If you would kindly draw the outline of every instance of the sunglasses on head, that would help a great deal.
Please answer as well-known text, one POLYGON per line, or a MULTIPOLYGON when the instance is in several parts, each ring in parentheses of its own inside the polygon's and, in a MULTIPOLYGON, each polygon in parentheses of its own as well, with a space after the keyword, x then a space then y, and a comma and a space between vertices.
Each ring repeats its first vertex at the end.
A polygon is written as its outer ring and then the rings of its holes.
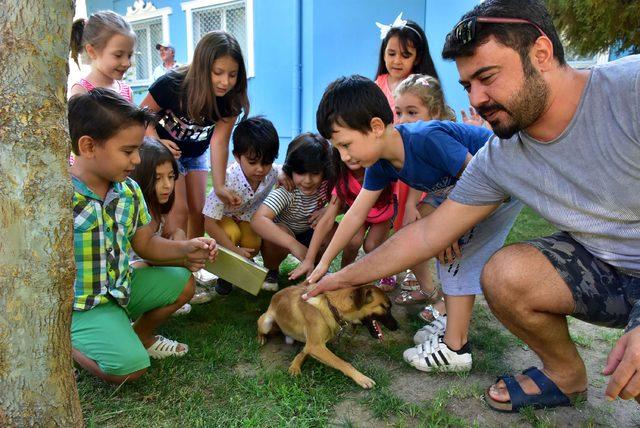
POLYGON ((476 23, 512 24, 528 24, 533 26, 545 37, 549 38, 538 25, 526 19, 516 18, 477 16, 473 16, 458 22, 448 37, 452 37, 456 43, 464 45, 474 40, 476 33, 476 23))

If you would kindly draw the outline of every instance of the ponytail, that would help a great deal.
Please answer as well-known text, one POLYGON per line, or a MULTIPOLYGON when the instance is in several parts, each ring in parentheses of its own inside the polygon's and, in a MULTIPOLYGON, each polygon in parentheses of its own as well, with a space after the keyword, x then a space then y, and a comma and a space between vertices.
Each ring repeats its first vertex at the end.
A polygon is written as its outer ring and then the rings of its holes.
POLYGON ((71 58, 75 61, 78 66, 80 66, 79 61, 79 55, 83 49, 82 40, 84 29, 86 22, 85 18, 81 18, 74 21, 72 27, 70 43, 71 58))

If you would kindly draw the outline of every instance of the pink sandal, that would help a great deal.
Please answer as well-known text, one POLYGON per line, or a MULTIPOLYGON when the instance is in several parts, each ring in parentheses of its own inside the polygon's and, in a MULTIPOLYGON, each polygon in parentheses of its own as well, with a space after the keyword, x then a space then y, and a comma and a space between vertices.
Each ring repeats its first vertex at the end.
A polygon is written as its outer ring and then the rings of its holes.
POLYGON ((376 284, 377 287, 382 291, 386 293, 388 293, 394 291, 398 286, 395 275, 391 275, 393 276, 386 277, 379 280, 376 284))

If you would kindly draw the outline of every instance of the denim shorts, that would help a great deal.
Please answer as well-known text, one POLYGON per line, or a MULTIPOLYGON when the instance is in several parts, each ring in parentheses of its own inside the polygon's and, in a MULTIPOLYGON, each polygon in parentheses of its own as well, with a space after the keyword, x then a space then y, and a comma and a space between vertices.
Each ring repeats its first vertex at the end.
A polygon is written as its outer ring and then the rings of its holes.
POLYGON ((572 292, 575 304, 573 316, 586 322, 609 327, 624 328, 628 331, 640 325, 640 276, 634 276, 602 261, 594 256, 566 232, 558 232, 550 236, 534 239, 526 242, 540 251, 551 263, 572 292))
POLYGON ((179 171, 181 175, 185 175, 192 171, 210 171, 210 160, 209 147, 205 152, 199 156, 193 157, 186 157, 182 156, 179 158, 177 160, 179 171))

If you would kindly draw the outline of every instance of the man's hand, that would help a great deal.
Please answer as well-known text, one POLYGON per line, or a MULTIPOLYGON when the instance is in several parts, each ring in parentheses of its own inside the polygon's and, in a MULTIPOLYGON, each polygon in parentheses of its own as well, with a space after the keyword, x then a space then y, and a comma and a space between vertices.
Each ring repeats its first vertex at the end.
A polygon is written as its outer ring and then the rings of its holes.
POLYGON ((316 286, 306 293, 302 295, 302 299, 306 301, 310 298, 318 295, 325 292, 330 291, 336 290, 349 287, 348 283, 340 282, 338 273, 324 276, 321 280, 316 286))
POLYGON ((611 377, 605 391, 605 396, 612 401, 619 397, 626 400, 627 399, 635 398, 639 403, 640 389, 640 328, 636 327, 622 336, 616 343, 609 355, 604 369, 603 374, 611 377))
POLYGON ((186 254, 185 267, 193 271, 203 268, 206 261, 214 261, 217 255, 217 248, 215 240, 211 238, 199 237, 200 238, 195 238, 185 242, 186 247, 185 248, 186 254))
POLYGON ((314 269, 314 265, 313 261, 305 259, 302 263, 301 263, 290 273, 289 278, 290 280, 294 280, 299 278, 304 275, 306 275, 314 269))
POLYGON ((311 284, 315 283, 321 279, 326 273, 329 269, 329 266, 325 263, 321 261, 320 261, 315 268, 307 278, 308 282, 311 284))
POLYGON ((170 140, 166 139, 160 139, 159 141, 166 147, 167 147, 175 159, 179 159, 181 156, 181 151, 176 143, 170 140))
POLYGON ((224 205, 232 208, 236 208, 240 205, 242 201, 239 195, 238 195, 225 186, 224 186, 219 189, 215 189, 215 192, 218 197, 224 204, 224 205))
POLYGON ((406 207, 403 219, 403 227, 416 221, 420 219, 421 217, 420 213, 415 205, 411 205, 406 207))
POLYGON ((438 259, 442 265, 451 263, 457 259, 461 257, 461 248, 456 240, 452 245, 440 253, 438 255, 438 259))

